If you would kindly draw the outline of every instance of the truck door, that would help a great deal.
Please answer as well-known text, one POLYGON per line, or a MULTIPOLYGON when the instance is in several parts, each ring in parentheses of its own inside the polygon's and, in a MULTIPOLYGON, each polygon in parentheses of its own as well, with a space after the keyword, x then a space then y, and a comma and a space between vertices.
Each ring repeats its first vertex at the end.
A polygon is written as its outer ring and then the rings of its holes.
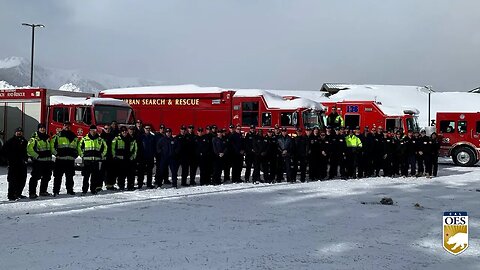
POLYGON ((474 135, 473 133, 473 138, 476 139, 477 139, 477 147, 479 147, 480 149, 480 121, 477 121, 476 124, 476 129, 474 135))
POLYGON ((65 121, 70 121, 70 108, 66 106, 54 106, 50 108, 50 118, 49 116, 50 121, 48 133, 51 135, 54 135, 61 130, 65 121))
POLYGON ((347 105, 344 117, 345 127, 355 128, 356 126, 360 126, 360 121, 359 106, 357 105, 347 105))
POLYGON ((241 123, 242 126, 247 126, 253 125, 258 126, 259 121, 259 102, 257 101, 253 101, 249 102, 242 102, 241 123))
POLYGON ((78 136, 82 137, 88 133, 89 127, 89 126, 93 124, 91 107, 87 106, 80 106, 74 108, 75 112, 75 119, 72 124, 72 131, 78 135, 76 136, 78 136))

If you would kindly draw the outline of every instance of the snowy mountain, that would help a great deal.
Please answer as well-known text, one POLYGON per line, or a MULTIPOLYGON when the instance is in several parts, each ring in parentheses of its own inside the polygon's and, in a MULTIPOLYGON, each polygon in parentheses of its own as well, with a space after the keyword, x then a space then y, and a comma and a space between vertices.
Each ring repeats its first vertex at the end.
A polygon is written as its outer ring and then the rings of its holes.
MULTIPOLYGON (((162 82, 142 79, 140 78, 128 78, 104 74, 92 74, 83 72, 76 70, 66 70, 44 67, 40 65, 35 65, 34 76, 34 86, 43 87, 53 89, 59 89, 62 85, 71 84, 75 86, 83 92, 96 92, 105 89, 124 87, 159 85, 162 82)), ((20 86, 30 85, 30 61, 21 57, 9 57, 4 59, 0 60, 0 81, 6 81, 9 85, 20 86)))

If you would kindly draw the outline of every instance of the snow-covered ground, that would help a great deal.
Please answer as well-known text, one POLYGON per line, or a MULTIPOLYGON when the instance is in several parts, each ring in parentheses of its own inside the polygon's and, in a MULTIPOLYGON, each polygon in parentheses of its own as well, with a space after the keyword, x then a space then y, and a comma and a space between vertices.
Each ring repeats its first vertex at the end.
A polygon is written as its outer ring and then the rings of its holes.
MULTIPOLYGON (((34 201, 22 200, 12 203, 6 201, 6 168, 0 168, 0 249, 1 269, 410 269, 480 269, 480 191, 480 167, 462 168, 445 164, 440 167, 439 177, 431 179, 421 178, 375 178, 345 181, 339 180, 291 184, 233 184, 175 189, 139 190, 132 192, 106 192, 96 196, 74 196, 62 195, 58 198, 42 198, 34 201), (449 210, 469 212, 470 247, 458 256, 451 255, 442 249, 442 213, 449 210), (394 206, 377 204, 386 195, 394 200, 394 206)), ((80 191, 81 175, 76 173, 76 191, 80 191)))

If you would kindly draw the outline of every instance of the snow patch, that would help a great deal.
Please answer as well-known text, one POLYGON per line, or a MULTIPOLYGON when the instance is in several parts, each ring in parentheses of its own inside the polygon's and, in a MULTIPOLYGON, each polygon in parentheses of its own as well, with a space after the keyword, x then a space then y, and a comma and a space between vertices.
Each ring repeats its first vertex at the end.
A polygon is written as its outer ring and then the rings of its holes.
POLYGON ((4 81, 0 81, 0 89, 12 89, 17 88, 11 85, 7 83, 9 82, 4 81))
POLYGON ((65 84, 61 86, 60 86, 59 90, 63 91, 76 92, 82 92, 80 88, 72 83, 69 83, 65 84))
POLYGON ((25 58, 13 56, 4 59, 0 59, 0 69, 4 69, 11 68, 19 66, 23 64, 27 64, 27 62, 25 58))
POLYGON ((226 90, 218 87, 202 87, 192 84, 187 84, 185 85, 177 85, 159 86, 137 87, 120 88, 104 90, 99 93, 106 94, 124 94, 129 95, 129 94, 133 95, 142 94, 178 94, 201 93, 221 93, 226 90))
POLYGON ((110 98, 91 98, 79 97, 57 96, 50 96, 50 105, 88 105, 86 106, 95 105, 109 105, 116 106, 129 107, 129 105, 125 102, 121 100, 110 98))

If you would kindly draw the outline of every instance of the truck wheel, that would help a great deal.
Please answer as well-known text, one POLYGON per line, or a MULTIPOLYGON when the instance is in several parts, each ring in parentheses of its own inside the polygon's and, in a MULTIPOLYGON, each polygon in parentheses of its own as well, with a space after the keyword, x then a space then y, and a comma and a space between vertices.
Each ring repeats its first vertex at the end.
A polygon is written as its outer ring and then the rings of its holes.
POLYGON ((459 147, 459 148, 453 151, 452 158, 454 163, 458 166, 468 167, 472 166, 477 162, 476 157, 472 149, 471 149, 467 147, 459 147))

